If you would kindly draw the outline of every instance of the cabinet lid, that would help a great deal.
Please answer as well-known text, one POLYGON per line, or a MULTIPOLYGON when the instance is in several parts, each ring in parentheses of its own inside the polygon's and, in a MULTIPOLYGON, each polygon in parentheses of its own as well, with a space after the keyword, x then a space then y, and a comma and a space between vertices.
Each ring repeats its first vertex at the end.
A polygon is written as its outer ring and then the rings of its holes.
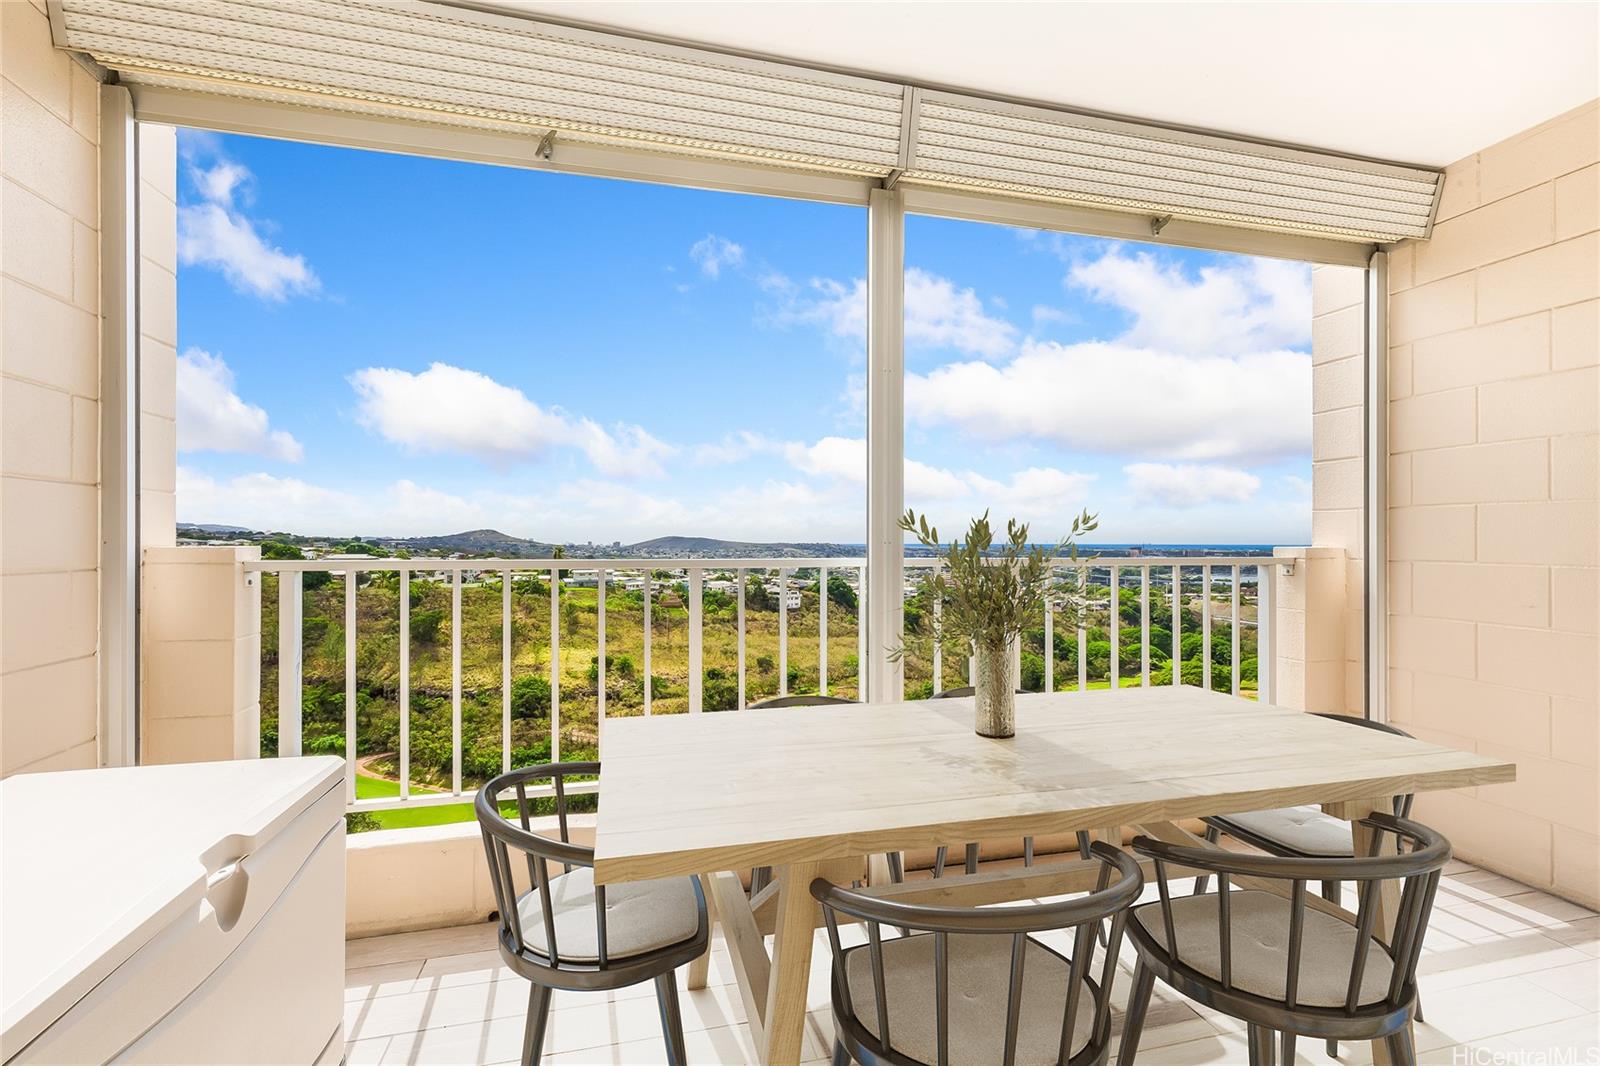
POLYGON ((339 757, 322 756, 103 769, 15 775, 0 782, 0 993, 3 997, 3 1052, 8 1057, 22 1048, 179 915, 197 907, 212 872, 261 846, 329 789, 342 787, 344 762, 339 757))

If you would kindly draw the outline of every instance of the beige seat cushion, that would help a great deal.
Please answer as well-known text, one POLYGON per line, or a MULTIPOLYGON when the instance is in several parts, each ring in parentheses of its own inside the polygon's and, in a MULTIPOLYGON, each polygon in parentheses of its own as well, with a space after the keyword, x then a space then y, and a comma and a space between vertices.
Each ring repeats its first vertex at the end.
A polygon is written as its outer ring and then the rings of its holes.
POLYGON ((1216 817, 1213 821, 1238 827, 1249 834, 1277 843, 1288 849, 1313 857, 1351 857, 1353 853, 1350 827, 1348 823, 1324 813, 1315 805, 1293 807, 1232 814, 1216 817))
MULTIPOLYGON (((949 935, 949 1049, 951 1066, 989 1066, 1002 1061, 1012 942, 1010 935, 949 935)), ((882 942, 891 1049, 926 1064, 936 1062, 937 1040, 933 934, 918 934, 882 942)), ((1057 1063, 1070 974, 1067 960, 1030 938, 1025 951, 1017 1055, 1017 1066, 1057 1063)), ((875 1038, 879 1031, 870 951, 864 945, 844 952, 852 1013, 875 1038)), ((1094 998, 1086 985, 1079 996, 1071 1052, 1076 1055, 1093 1037, 1094 998)))
MULTIPOLYGON (((607 954, 609 960, 618 960, 693 939, 699 927, 699 910, 693 884, 688 877, 606 885, 607 954)), ((551 878, 550 889, 557 950, 561 961, 590 962, 598 961, 594 874, 588 867, 574 867, 570 872, 551 878)), ((549 954, 540 893, 536 887, 520 897, 518 909, 527 948, 543 956, 549 954)))
MULTIPOLYGON (((1291 903, 1285 898, 1263 890, 1233 891, 1230 906, 1232 987, 1271 1000, 1285 1000, 1291 903)), ((1297 997, 1297 1005, 1329 1007, 1344 1006, 1357 938, 1354 925, 1308 906, 1305 915, 1297 997)), ((1209 977, 1220 981, 1220 927, 1216 892, 1171 900, 1179 962, 1209 977)), ((1376 1003, 1385 997, 1393 971, 1391 959, 1375 939, 1368 944, 1358 1004, 1376 1003)), ((1165 949, 1166 940, 1160 903, 1150 903, 1134 909, 1133 916, 1146 933, 1165 949)))

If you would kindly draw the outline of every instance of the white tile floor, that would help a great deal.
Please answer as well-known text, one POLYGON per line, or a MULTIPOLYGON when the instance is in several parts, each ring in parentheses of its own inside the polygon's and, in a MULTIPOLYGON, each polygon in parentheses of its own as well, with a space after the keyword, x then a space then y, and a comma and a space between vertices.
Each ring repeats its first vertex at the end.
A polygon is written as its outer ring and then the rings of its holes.
MULTIPOLYGON (((1421 966, 1425 1022, 1416 1027, 1422 1062, 1466 1066, 1500 1063, 1600 1064, 1600 916, 1487 871, 1452 862, 1442 883, 1421 966)), ((348 941, 345 1028, 348 1063, 486 1064, 516 1061, 520 1048, 528 985, 501 965, 493 945, 493 926, 479 925, 348 941)), ((665 1053, 651 984, 608 994, 555 993, 544 1062, 555 1064, 662 1063, 665 1053)), ((1141 1064, 1244 1063, 1246 1046, 1240 1024, 1180 999, 1159 984, 1141 1043, 1141 1064)), ((719 939, 714 946, 709 988, 681 996, 689 1059, 695 1063, 737 1064, 755 1061, 728 956, 719 939)), ((813 971, 805 1058, 825 1062, 831 1043, 827 995, 828 945, 819 933, 813 971)), ((1300 1062, 1329 1062, 1317 1041, 1299 1041, 1300 1062)), ((1342 1045, 1339 1062, 1369 1063, 1368 1046, 1342 1045)), ((1126 948, 1114 1003, 1125 1003, 1129 974, 1126 948)))

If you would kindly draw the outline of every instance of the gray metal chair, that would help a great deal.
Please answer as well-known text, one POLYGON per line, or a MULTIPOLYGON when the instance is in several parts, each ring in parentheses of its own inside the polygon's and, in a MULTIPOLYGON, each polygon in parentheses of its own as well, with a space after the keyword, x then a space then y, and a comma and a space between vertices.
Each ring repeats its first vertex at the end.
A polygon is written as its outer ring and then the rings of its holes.
POLYGON ((1106 1062, 1109 1053, 1111 988, 1129 907, 1142 892, 1143 880, 1138 864, 1122 850, 1097 841, 1091 853, 1102 862, 1096 891, 1064 901, 1029 905, 966 908, 897 903, 816 880, 810 890, 821 903, 833 954, 831 989, 835 1033, 834 1066, 845 1066, 853 1059, 868 1066, 982 1066, 1050 1063, 1056 1066, 1090 1066, 1106 1062), (868 943, 844 949, 839 938, 839 915, 865 922, 868 943), (1068 957, 1027 934, 1070 929, 1073 946, 1068 957), (1109 944, 1096 971, 1096 928, 1110 919, 1109 944), (884 925, 910 932, 886 940, 884 925))
MULTIPOLYGON (((976 873, 980 859, 980 845, 977 841, 965 844, 965 873, 976 873)), ((975 689, 972 685, 936 692, 932 698, 937 699, 970 697, 975 695, 975 689)), ((948 846, 940 846, 936 852, 933 876, 940 877, 946 867, 948 858, 948 846)), ((1026 835, 1023 839, 1024 865, 1030 867, 1035 863, 1035 838, 1026 835)), ((1080 856, 1086 860, 1090 853, 1090 837, 1087 831, 1080 830, 1076 835, 1080 856)), ((1018 689, 1018 694, 1026 694, 1026 690, 1018 689)))
MULTIPOLYGON (((1205 817, 1208 841, 1216 844, 1224 833, 1270 854, 1286 857, 1313 858, 1339 858, 1352 856, 1351 840, 1347 822, 1324 813, 1314 805, 1205 817)), ((1315 716, 1408 738, 1410 734, 1389 724, 1333 713, 1317 712, 1315 716)), ((1408 794, 1394 798, 1394 813, 1399 818, 1409 818, 1414 797, 1408 794)), ((1339 902, 1339 883, 1334 881, 1323 884, 1324 899, 1339 902)))
POLYGON ((1132 1066, 1155 978, 1201 1004, 1244 1021, 1249 1027, 1250 1066, 1272 1066, 1276 1050, 1273 1035, 1281 1032, 1284 1063, 1293 1064, 1297 1035, 1333 1040, 1383 1040, 1396 1066, 1416 1063, 1410 1028, 1417 1004, 1416 969, 1443 866, 1451 856, 1449 843, 1431 828, 1386 814, 1373 814, 1361 822, 1374 831, 1373 853, 1349 858, 1290 858, 1175 845, 1140 836, 1131 843, 1135 853, 1153 859, 1160 900, 1133 909, 1127 930, 1139 957, 1118 1055, 1119 1066, 1132 1066), (1307 893, 1307 883, 1324 879, 1355 880, 1359 904, 1355 919, 1307 893), (1168 865, 1196 868, 1217 876, 1217 892, 1172 897, 1166 879, 1168 865), (1402 882, 1393 935, 1386 944, 1375 936, 1379 892, 1387 881, 1402 882), (1381 845, 1388 836, 1395 838, 1397 854, 1383 855, 1381 845), (1229 879, 1236 876, 1257 881, 1236 891, 1229 879))
MULTIPOLYGON (((770 698, 750 705, 748 709, 763 709, 858 704, 858 700, 815 694, 802 694, 770 698)), ((753 896, 771 884, 773 871, 770 866, 752 868, 750 880, 750 894, 753 896)), ((902 855, 898 852, 889 852, 886 856, 892 880, 896 883, 902 882, 904 878, 902 855)))
POLYGON ((540 1061, 552 990, 609 991, 654 979, 669 1062, 681 1066, 687 1060, 674 970, 708 951, 710 929, 703 891, 697 878, 675 878, 604 886, 593 883, 593 849, 570 842, 566 778, 600 773, 599 762, 546 764, 514 770, 490 781, 477 794, 475 809, 482 834, 499 917, 498 947, 507 966, 531 982, 522 1055, 524 1066, 534 1066, 540 1061), (553 788, 560 839, 552 839, 531 829, 531 815, 537 798, 527 795, 530 784, 549 782, 553 788), (517 825, 501 814, 498 796, 515 792, 517 825), (518 864, 525 862, 529 889, 518 894, 515 877, 518 864), (551 865, 560 864, 562 870, 552 875, 551 865))
MULTIPOLYGON (((1206 817, 1206 841, 1216 845, 1224 833, 1270 855, 1297 858, 1353 858, 1350 830, 1347 822, 1324 813, 1315 805, 1293 807, 1206 817)), ((1327 712, 1312 712, 1318 717, 1408 738, 1410 734, 1394 726, 1367 719, 1327 712)), ((1337 878, 1321 882, 1321 897, 1336 904, 1342 899, 1342 884, 1337 878)), ((1400 818, 1409 818, 1415 796, 1408 794, 1394 798, 1393 813, 1400 818)), ((1201 877, 1196 880, 1195 893, 1204 893, 1209 878, 1201 877)), ((1328 1040, 1326 1050, 1331 1057, 1337 1055, 1337 1040, 1328 1040)))

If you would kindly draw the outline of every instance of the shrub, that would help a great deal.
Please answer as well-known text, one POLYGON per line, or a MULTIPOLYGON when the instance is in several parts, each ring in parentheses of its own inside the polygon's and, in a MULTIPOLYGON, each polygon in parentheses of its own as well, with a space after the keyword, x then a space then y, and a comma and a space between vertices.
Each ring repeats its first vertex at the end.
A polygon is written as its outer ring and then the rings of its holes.
POLYGON ((413 612, 410 619, 412 637, 415 641, 425 644, 432 644, 436 642, 445 617, 445 612, 442 608, 417 610, 413 612))
POLYGON ((1021 653, 1021 687, 1027 691, 1044 691, 1044 661, 1042 656, 1031 651, 1021 653))
POLYGON ((702 689, 702 706, 705 711, 720 711, 733 710, 737 707, 738 687, 736 681, 725 676, 722 671, 713 668, 705 671, 702 689))
MULTIPOLYGON (((608 654, 606 658, 607 672, 608 679, 617 678, 625 680, 633 678, 636 674, 636 667, 631 657, 624 655, 612 655, 608 654)), ((598 682, 599 668, 599 657, 597 653, 591 658, 587 673, 588 679, 592 682, 598 682)))
POLYGON ((524 675, 514 679, 512 686, 512 714, 514 719, 523 720, 549 717, 551 702, 551 692, 548 678, 536 675, 524 675))

